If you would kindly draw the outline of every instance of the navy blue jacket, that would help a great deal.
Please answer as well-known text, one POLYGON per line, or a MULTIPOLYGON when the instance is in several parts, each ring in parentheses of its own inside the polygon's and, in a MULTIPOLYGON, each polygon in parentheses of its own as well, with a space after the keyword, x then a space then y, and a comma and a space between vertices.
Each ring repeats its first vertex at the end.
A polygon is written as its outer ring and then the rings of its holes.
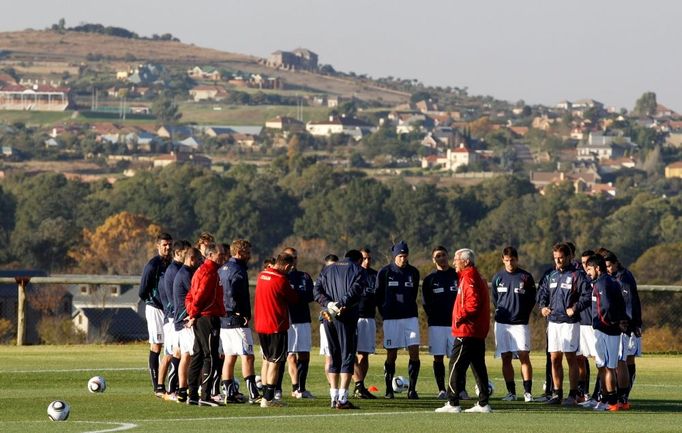
POLYGON ((619 323, 623 320, 627 320, 625 308, 625 302, 622 294, 620 285, 613 278, 606 274, 601 274, 596 280, 592 281, 592 300, 593 322, 593 328, 609 335, 621 335, 621 329, 619 323))
POLYGON ((349 324, 356 323, 359 316, 358 309, 358 303, 367 286, 366 274, 360 266, 346 258, 338 262, 334 263, 327 266, 322 270, 314 284, 314 299, 325 309, 329 302, 337 302, 346 309, 337 319, 344 323, 349 324))
POLYGON ((535 282, 531 274, 521 268, 517 268, 514 272, 510 273, 503 269, 496 274, 492 280, 492 300, 495 307, 495 322, 503 324, 528 324, 530 315, 535 304, 536 292, 535 282))
POLYGON ((360 299, 359 306, 359 317, 364 318, 375 319, 376 311, 376 305, 375 292, 377 271, 371 268, 363 269, 366 273, 367 287, 360 299))
POLYGON ((194 273, 195 269, 185 265, 183 265, 177 272, 172 285, 173 290, 174 318, 174 322, 175 330, 178 331, 182 330, 185 324, 184 320, 187 316, 187 313, 185 305, 185 298, 190 290, 192 277, 194 273))
POLYGON ((417 297, 418 293, 420 277, 418 270, 411 265, 407 264, 404 268, 400 268, 393 262, 383 267, 377 274, 376 291, 377 306, 381 315, 384 320, 400 319, 407 318, 418 317, 417 297))
POLYGON ((537 303, 539 308, 549 307, 552 311, 548 317, 549 321, 556 323, 578 323, 580 318, 579 312, 587 308, 590 304, 590 298, 591 288, 586 278, 571 264, 561 270, 555 269, 548 273, 541 283, 538 292, 538 296, 537 303), (566 308, 573 307, 575 314, 570 318, 566 313, 566 308))
POLYGON ((251 317, 251 304, 246 261, 232 257, 220 268, 218 272, 220 283, 223 288, 223 300, 225 309, 227 313, 227 317, 221 317, 221 328, 241 328, 246 326, 251 317))
POLYGON ((314 301, 313 290, 313 281, 309 274, 305 272, 297 270, 292 270, 287 274, 287 278, 291 286, 298 294, 298 302, 289 305, 290 320, 292 324, 305 323, 310 323, 311 321, 310 310, 309 303, 314 301))
MULTIPOLYGON (((584 309, 580 311, 580 320, 579 322, 581 326, 592 326, 592 306, 590 303, 589 307, 584 309)), ((577 267, 583 276, 588 282, 590 279, 581 265, 577 265, 577 267)))
POLYGON ((173 285, 176 274, 183 265, 184 263, 173 260, 168 266, 163 278, 163 284, 159 283, 160 298, 162 302, 164 313, 166 319, 173 318, 174 314, 173 285))
POLYGON ((445 326, 450 327, 452 324, 452 318, 453 308, 457 293, 458 285, 458 275, 454 268, 449 267, 445 270, 435 270, 424 278, 422 285, 422 297, 423 307, 427 317, 428 326, 445 326))
POLYGON ((630 320, 630 324, 629 331, 632 331, 636 328, 641 328, 642 324, 641 311, 641 304, 635 279, 631 272, 625 268, 621 266, 617 272, 613 276, 618 283, 620 284, 626 308, 626 313, 630 320))
POLYGON ((138 294, 139 298, 147 304, 159 309, 163 309, 163 304, 160 297, 159 287, 169 262, 158 255, 156 255, 146 264, 143 270, 138 294))

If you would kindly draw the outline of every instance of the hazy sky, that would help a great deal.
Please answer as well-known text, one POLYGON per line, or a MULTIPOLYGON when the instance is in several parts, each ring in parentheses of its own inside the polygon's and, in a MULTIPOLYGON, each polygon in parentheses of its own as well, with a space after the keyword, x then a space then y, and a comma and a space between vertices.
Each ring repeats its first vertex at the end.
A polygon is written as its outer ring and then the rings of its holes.
POLYGON ((637 98, 645 91, 655 91, 659 102, 682 113, 681 56, 679 48, 682 37, 682 4, 676 1, 592 0, 429 0, 407 1, 368 0, 192 0, 119 0, 106 2, 90 0, 21 0, 4 9, 0 17, 0 30, 44 29, 65 17, 67 27, 84 22, 123 27, 142 35, 170 33, 187 43, 228 51, 265 57, 277 49, 290 50, 303 46, 318 53, 320 62, 346 72, 365 73, 373 77, 415 78, 428 85, 468 87, 470 94, 484 94, 511 101, 552 105, 564 99, 594 98, 609 106, 632 108, 637 98))

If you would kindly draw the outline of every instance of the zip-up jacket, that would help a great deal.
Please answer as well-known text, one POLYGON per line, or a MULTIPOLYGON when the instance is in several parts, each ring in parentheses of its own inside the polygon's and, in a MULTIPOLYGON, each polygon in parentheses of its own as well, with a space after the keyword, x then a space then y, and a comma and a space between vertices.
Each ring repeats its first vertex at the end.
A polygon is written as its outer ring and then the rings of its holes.
POLYGON ((590 298, 591 288, 586 279, 572 264, 561 270, 553 269, 544 279, 538 291, 538 306, 540 309, 547 307, 552 310, 548 318, 549 322, 560 323, 578 323, 580 318, 579 312, 587 308, 590 303, 590 298), (566 309, 573 306, 575 314, 572 316, 567 316, 566 309))
POLYGON ((218 271, 219 265, 211 260, 205 260, 203 264, 197 269, 192 278, 191 283, 190 290, 185 299, 185 306, 189 317, 196 318, 203 316, 212 316, 222 317, 226 314, 223 302, 223 291, 218 279, 218 271))
POLYGON ((223 302, 226 313, 226 317, 221 317, 221 328, 241 328, 246 326, 251 317, 251 305, 246 261, 232 257, 219 269, 218 273, 223 292, 223 302))
POLYGON ((620 266, 618 271, 613 276, 620 285, 625 303, 626 309, 626 313, 630 319, 629 325, 630 323, 629 331, 633 331, 636 328, 641 328, 642 324, 641 311, 641 305, 636 282, 631 272, 624 267, 620 266))
POLYGON ((359 304, 359 317, 364 318, 375 319, 376 313, 376 301, 375 296, 377 271, 371 268, 365 269, 367 286, 360 299, 359 304))
POLYGON ((459 279, 459 286, 452 314, 452 335, 460 338, 469 337, 485 339, 489 331, 490 325, 490 300, 487 282, 481 276, 475 266, 471 266, 461 270, 458 275, 459 279))
POLYGON ((436 270, 425 277, 422 283, 422 297, 423 307, 427 317, 428 326, 451 326, 452 322, 452 313, 455 300, 457 294, 458 276, 454 268, 449 267, 444 270, 436 270))
POLYGON ((176 274, 183 265, 181 262, 173 260, 168 266, 164 274, 163 281, 163 285, 160 285, 160 296, 163 306, 165 318, 168 319, 174 318, 174 312, 173 285, 176 274))
POLYGON ((495 310, 495 322, 503 324, 521 324, 525 325, 529 323, 529 318, 535 304, 536 292, 535 282, 531 274, 521 268, 517 268, 514 272, 508 272, 504 269, 500 270, 492 279, 492 299, 495 310))
MULTIPOLYGON (((589 307, 584 309, 579 312, 580 317, 579 322, 581 326, 592 326, 592 304, 590 303, 589 307)), ((577 268, 583 277, 586 281, 590 281, 590 279, 581 265, 577 265, 577 268)))
POLYGON ((336 302, 347 309, 336 319, 344 323, 356 323, 359 316, 358 304, 361 296, 365 291, 367 286, 367 276, 364 270, 360 266, 346 258, 338 262, 333 263, 323 269, 314 284, 314 298, 324 309, 329 302, 336 302))
POLYGON ((173 282, 174 319, 174 326, 176 331, 182 330, 185 324, 184 320, 186 319, 188 315, 185 305, 185 300, 190 289, 192 277, 195 270, 184 264, 177 273, 173 282))
POLYGON ((260 273, 257 278, 255 293, 254 308, 254 318, 255 332, 263 334, 272 334, 286 332, 289 327, 289 317, 288 306, 298 301, 298 296, 289 283, 285 275, 274 269, 268 269, 260 273))
POLYGON ((418 270, 408 263, 404 268, 400 268, 393 262, 385 266, 377 273, 376 288, 376 298, 377 306, 381 315, 384 320, 400 319, 407 318, 418 317, 417 297, 419 289, 420 276, 418 270))
POLYGON ((602 274, 596 280, 592 281, 592 300, 593 322, 593 328, 602 332, 608 335, 621 335, 621 330, 619 325, 620 321, 627 319, 625 308, 625 303, 620 286, 613 278, 606 274, 602 274))
POLYGON ((160 298, 159 289, 160 281, 163 277, 169 262, 157 254, 146 264, 143 270, 138 294, 140 299, 145 302, 145 304, 150 305, 156 308, 163 309, 163 304, 160 298))
POLYGON ((294 290, 298 293, 299 299, 297 303, 289 305, 289 310, 291 323, 295 324, 304 323, 311 323, 310 308, 309 303, 314 301, 313 290, 313 283, 312 279, 308 273, 294 269, 287 274, 287 279, 294 290))

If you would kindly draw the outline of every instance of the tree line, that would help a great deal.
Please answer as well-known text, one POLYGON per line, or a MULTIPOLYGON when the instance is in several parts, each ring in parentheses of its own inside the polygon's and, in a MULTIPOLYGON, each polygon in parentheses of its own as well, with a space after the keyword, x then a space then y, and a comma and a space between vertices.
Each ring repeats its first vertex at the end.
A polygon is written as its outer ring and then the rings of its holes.
POLYGON ((473 186, 440 187, 433 184, 412 185, 400 176, 384 183, 359 171, 342 169, 293 157, 281 157, 265 168, 239 164, 222 173, 185 165, 140 172, 111 184, 103 181, 90 183, 70 180, 58 173, 9 173, 0 185, 0 267, 39 268, 54 272, 114 273, 140 269, 153 250, 143 248, 141 254, 125 253, 123 260, 133 260, 134 264, 100 264, 90 256, 100 254, 115 256, 142 241, 133 237, 152 237, 150 225, 192 242, 202 230, 210 232, 221 242, 243 237, 253 242, 255 255, 262 258, 275 254, 286 243, 306 250, 312 263, 319 263, 330 251, 339 254, 350 248, 370 247, 380 263, 388 261, 391 244, 404 238, 410 245, 412 262, 426 270, 430 268, 430 250, 441 244, 452 250, 467 246, 478 252, 480 268, 488 279, 500 266, 501 249, 510 244, 519 249, 523 266, 537 276, 551 264, 551 248, 554 242, 572 240, 580 251, 604 246, 617 253, 624 265, 632 267, 641 282, 653 284, 682 284, 682 203, 679 180, 662 179, 619 187, 623 194, 611 199, 575 193, 572 183, 547 188, 541 195, 524 176, 502 175, 473 186), (95 233, 111 233, 101 244, 113 244, 88 250, 95 233), (129 214, 138 218, 137 223, 130 223, 129 214), (121 222, 108 220, 116 215, 121 222))

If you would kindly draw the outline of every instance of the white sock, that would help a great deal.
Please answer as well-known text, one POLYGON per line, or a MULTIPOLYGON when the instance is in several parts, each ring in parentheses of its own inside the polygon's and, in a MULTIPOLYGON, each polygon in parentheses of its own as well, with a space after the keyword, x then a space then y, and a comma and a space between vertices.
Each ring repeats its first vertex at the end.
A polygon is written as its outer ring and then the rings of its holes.
POLYGON ((330 397, 332 402, 338 401, 339 397, 339 390, 336 388, 330 388, 330 397))
POLYGON ((348 389, 342 388, 340 388, 338 392, 339 394, 339 402, 344 403, 347 401, 348 397, 348 389))

